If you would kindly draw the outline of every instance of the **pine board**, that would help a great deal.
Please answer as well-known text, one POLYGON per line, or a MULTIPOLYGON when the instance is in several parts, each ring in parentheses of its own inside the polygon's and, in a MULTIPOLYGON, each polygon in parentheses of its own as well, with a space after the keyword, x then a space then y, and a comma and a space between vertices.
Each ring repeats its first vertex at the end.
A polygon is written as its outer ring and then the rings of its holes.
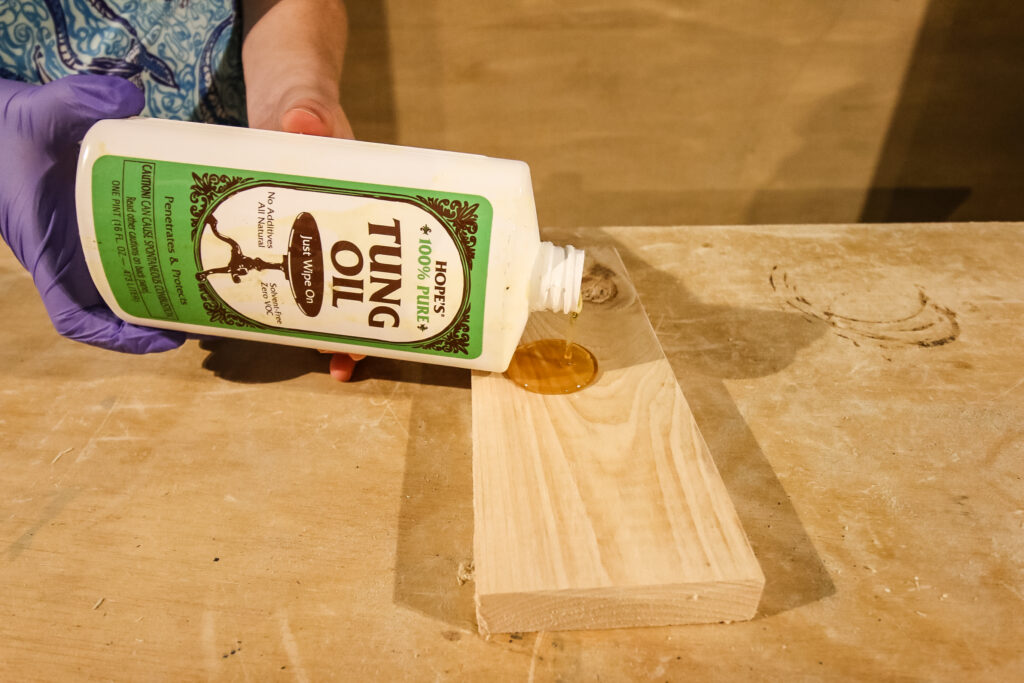
MULTIPOLYGON (((482 633, 609 628, 744 620, 754 616, 765 580, 706 445, 618 254, 611 248, 588 249, 583 312, 577 322, 576 339, 598 357, 599 375, 595 383, 577 394, 556 396, 534 394, 517 387, 500 373, 475 372, 472 376, 475 582, 478 626, 482 633)), ((565 336, 566 317, 541 312, 531 316, 523 341, 565 336)))

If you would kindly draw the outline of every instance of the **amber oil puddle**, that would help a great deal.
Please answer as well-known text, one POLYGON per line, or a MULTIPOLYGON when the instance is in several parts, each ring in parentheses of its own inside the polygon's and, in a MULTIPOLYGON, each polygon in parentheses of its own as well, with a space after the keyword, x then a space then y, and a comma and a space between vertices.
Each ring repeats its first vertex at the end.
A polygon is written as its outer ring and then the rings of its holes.
POLYGON ((591 352, 573 341, 575 333, 575 322, 579 312, 571 313, 566 339, 544 339, 521 345, 516 351, 505 375, 519 386, 531 392, 543 394, 568 394, 581 390, 593 382, 597 374, 597 360, 591 352))

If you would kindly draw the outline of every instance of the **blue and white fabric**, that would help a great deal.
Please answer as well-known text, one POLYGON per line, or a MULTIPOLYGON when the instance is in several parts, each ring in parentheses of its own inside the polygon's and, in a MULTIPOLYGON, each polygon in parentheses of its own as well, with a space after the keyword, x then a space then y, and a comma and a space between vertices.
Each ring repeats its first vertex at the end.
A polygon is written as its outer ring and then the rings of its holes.
POLYGON ((144 89, 146 102, 144 116, 245 126, 245 96, 240 55, 241 27, 233 0, 0 0, 0 77, 42 84, 73 73, 94 73, 120 75, 144 89))

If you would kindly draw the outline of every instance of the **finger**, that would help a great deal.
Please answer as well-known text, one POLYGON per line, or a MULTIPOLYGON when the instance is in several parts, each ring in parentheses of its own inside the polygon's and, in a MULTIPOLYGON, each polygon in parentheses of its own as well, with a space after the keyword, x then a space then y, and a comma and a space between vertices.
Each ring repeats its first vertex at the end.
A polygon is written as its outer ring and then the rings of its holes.
POLYGON ((332 356, 330 363, 330 375, 338 381, 345 382, 350 380, 354 371, 357 360, 348 354, 341 353, 337 353, 332 356))
POLYGON ((141 90, 127 80, 118 77, 92 74, 79 74, 57 80, 32 91, 33 125, 35 135, 56 143, 76 143, 81 140, 87 130, 98 120, 110 118, 122 118, 139 114, 144 107, 145 99, 141 90))
POLYGON ((281 126, 284 132, 318 136, 331 136, 332 126, 323 118, 310 108, 306 107, 294 107, 286 112, 282 117, 281 126))
POLYGON ((338 104, 328 105, 321 101, 311 98, 302 98, 289 104, 280 121, 280 130, 286 132, 328 137, 335 137, 349 139, 354 138, 350 124, 344 112, 338 104))
MULTIPOLYGON (((368 357, 364 354, 348 353, 346 355, 350 356, 354 360, 358 362, 368 357)), ((321 349, 318 349, 318 352, 322 354, 333 354, 338 353, 333 351, 321 349)))
POLYGON ((181 332, 149 328, 128 323, 118 318, 102 304, 94 307, 65 312, 53 318, 54 326, 61 335, 73 340, 110 350, 127 353, 140 354, 161 352, 171 350, 182 345, 186 338, 185 333, 181 332))
POLYGON ((22 96, 26 91, 31 91, 39 86, 19 81, 2 78, 0 81, 0 102, 6 103, 14 98, 22 96))

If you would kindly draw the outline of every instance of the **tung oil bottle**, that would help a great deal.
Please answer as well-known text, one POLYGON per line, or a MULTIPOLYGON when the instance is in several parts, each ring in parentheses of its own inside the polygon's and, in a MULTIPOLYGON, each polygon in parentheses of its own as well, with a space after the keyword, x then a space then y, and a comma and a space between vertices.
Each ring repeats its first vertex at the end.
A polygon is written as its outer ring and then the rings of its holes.
POLYGON ((98 122, 82 144, 76 186, 79 228, 89 270, 108 306, 123 319, 142 325, 494 371, 506 370, 531 310, 574 311, 580 295, 584 252, 540 242, 528 165, 520 162, 447 152, 174 121, 139 118, 98 122))

